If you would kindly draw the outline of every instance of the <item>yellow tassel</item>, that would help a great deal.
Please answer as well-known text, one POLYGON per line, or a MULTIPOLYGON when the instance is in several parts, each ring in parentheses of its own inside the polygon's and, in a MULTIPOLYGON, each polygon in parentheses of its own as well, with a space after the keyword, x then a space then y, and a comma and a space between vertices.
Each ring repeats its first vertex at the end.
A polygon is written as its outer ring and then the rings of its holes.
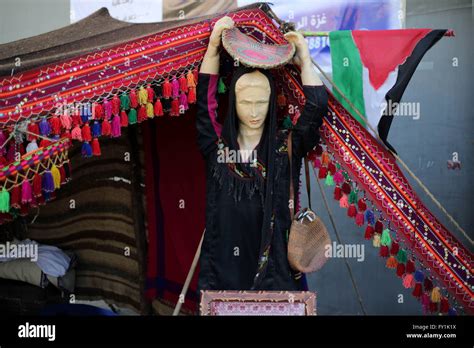
POLYGON ((192 72, 190 71, 189 71, 186 76, 187 80, 187 84, 188 88, 192 88, 196 87, 196 84, 194 80, 194 76, 192 72))
POLYGON ((146 111, 148 119, 149 118, 153 118, 154 116, 154 108, 152 103, 148 102, 146 106, 146 111))
POLYGON ((435 303, 439 303, 441 301, 441 297, 442 297, 440 292, 440 288, 438 287, 434 287, 431 293, 431 301, 435 303))
POLYGON ((138 93, 138 100, 140 105, 143 105, 147 104, 148 100, 148 92, 143 88, 145 87, 141 86, 138 93))
POLYGON ((330 158, 329 153, 328 154, 325 150, 322 154, 322 157, 321 162, 323 166, 327 166, 330 162, 330 158))
POLYGON ((379 247, 381 246, 380 235, 381 234, 375 233, 373 239, 373 246, 378 248, 379 247))
POLYGON ((51 168, 51 173, 53 177, 53 180, 55 189, 60 188, 61 184, 61 177, 59 169, 55 166, 57 165, 53 165, 51 168))
POLYGON ((393 255, 391 256, 387 259, 386 266, 387 268, 391 268, 392 269, 397 267, 398 263, 394 256, 393 255))

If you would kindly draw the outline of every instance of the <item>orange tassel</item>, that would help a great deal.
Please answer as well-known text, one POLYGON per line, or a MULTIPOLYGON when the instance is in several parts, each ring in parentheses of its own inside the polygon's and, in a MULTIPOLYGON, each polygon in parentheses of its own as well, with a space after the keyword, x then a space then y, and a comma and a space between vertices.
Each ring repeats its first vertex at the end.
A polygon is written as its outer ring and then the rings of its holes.
POLYGON ((387 260, 386 265, 387 268, 389 268, 393 269, 397 267, 398 263, 395 258, 394 256, 390 256, 387 260))

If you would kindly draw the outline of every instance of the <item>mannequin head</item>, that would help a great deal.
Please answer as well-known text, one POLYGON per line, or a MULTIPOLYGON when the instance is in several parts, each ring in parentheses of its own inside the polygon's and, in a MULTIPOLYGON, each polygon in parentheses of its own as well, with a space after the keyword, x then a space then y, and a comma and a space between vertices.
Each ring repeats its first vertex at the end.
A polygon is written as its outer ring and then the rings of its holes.
POLYGON ((235 85, 236 109, 237 116, 239 120, 239 127, 243 127, 256 130, 261 129, 263 130, 269 107, 269 103, 271 91, 269 79, 264 74, 257 70, 253 71, 253 72, 242 75, 237 81, 235 85))

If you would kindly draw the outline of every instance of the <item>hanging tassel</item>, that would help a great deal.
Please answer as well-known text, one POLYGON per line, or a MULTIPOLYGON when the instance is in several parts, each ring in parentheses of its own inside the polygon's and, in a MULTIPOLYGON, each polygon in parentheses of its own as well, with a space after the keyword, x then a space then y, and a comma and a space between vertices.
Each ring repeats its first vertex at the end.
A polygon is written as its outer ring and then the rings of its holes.
MULTIPOLYGON (((40 132, 38 124, 33 121, 29 123, 27 127, 28 132, 31 133, 38 135, 40 134, 40 132)), ((34 135, 28 133, 27 138, 28 141, 37 140, 38 137, 34 135)), ((5 142, 6 138, 5 138, 1 140, 1 144, 3 144, 5 142)))
POLYGON ((414 275, 415 281, 421 283, 424 279, 424 275, 422 271, 418 270, 417 270, 414 275))
POLYGON ((429 311, 429 307, 430 301, 429 297, 426 293, 422 293, 421 296, 421 303, 425 312, 425 313, 429 311))
POLYGON ((112 116, 112 108, 113 108, 112 104, 109 100, 105 99, 104 99, 103 103, 104 115, 105 119, 110 119, 112 116))
POLYGON ((92 137, 91 135, 91 131, 88 123, 85 123, 82 128, 82 140, 86 142, 87 142, 91 141, 92 137))
POLYGON ((110 136, 112 132, 111 125, 108 119, 104 119, 101 126, 102 132, 101 134, 104 136, 110 136))
POLYGON ((148 94, 144 87, 142 86, 140 86, 138 93, 138 101, 141 106, 146 105, 148 101, 148 94))
POLYGON ((428 278, 425 278, 423 283, 424 287, 424 290, 428 292, 429 292, 433 289, 433 285, 432 281, 428 278))
POLYGON ((199 73, 197 69, 195 69, 194 68, 193 73, 194 80, 196 84, 198 83, 198 79, 199 73))
POLYGON ((292 129, 294 125, 293 124, 291 120, 290 116, 286 115, 283 120, 282 126, 284 127, 282 128, 288 129, 292 129))
POLYGON ((132 125, 137 123, 137 112, 135 108, 131 108, 128 114, 128 124, 132 125))
POLYGON ((191 104, 195 104, 197 100, 196 92, 196 88, 192 87, 194 88, 189 88, 188 95, 188 103, 191 104))
POLYGON ((61 177, 60 172, 56 165, 53 164, 50 171, 53 178, 53 180, 54 188, 56 189, 60 188, 61 184, 61 177))
POLYGON ((177 98, 179 97, 179 84, 178 80, 175 79, 177 78, 173 78, 171 82, 172 92, 172 98, 176 99, 177 98))
POLYGON ((150 84, 148 84, 146 89, 147 93, 147 102, 149 103, 153 103, 154 97, 155 97, 155 93, 153 89, 150 84))
POLYGON ((21 200, 22 204, 26 204, 31 202, 33 199, 32 191, 32 187, 31 184, 27 178, 24 178, 26 179, 22 182, 21 189, 21 200))
POLYGON ((3 187, 1 192, 0 193, 0 212, 3 213, 8 213, 10 209, 10 195, 8 191, 3 187))
POLYGON ((374 230, 375 228, 375 232, 381 234, 383 229, 383 223, 379 220, 378 219, 375 223, 374 230))
POLYGON ((159 97, 157 99, 154 106, 154 115, 157 116, 162 116, 164 115, 163 110, 162 104, 159 97))
POLYGON ((51 130, 50 125, 45 116, 40 122, 39 125, 40 134, 44 136, 48 136, 51 132, 51 130))
POLYGON ((396 273, 398 277, 402 277, 405 273, 405 265, 402 263, 398 263, 397 261, 397 266, 396 273))
MULTIPOLYGON (((319 158, 316 158, 313 162, 313 167, 316 168, 320 168, 322 167, 321 162, 319 158)), ((293 124, 291 124, 291 127, 293 127, 293 124)), ((291 120, 290 121, 291 123, 291 120)))
POLYGON ((127 127, 128 125, 128 116, 126 112, 124 111, 126 110, 122 110, 120 114, 120 121, 121 127, 127 127))
POLYGON ((186 78, 187 82, 187 86, 189 89, 197 87, 196 86, 196 82, 194 78, 194 76, 191 70, 187 72, 186 78))
POLYGON ((344 178, 341 170, 338 170, 334 175, 334 180, 337 185, 339 185, 343 183, 344 182, 344 178))
POLYGON ((318 174, 318 178, 321 179, 325 179, 327 175, 327 168, 325 167, 321 167, 318 174))
POLYGON ((36 173, 33 178, 33 193, 34 197, 38 198, 39 197, 42 195, 42 177, 37 173, 36 173))
POLYGON ((339 206, 342 208, 348 208, 349 206, 348 200, 348 196, 345 194, 344 193, 342 197, 339 201, 339 206))
POLYGON ((384 257, 384 258, 389 256, 389 251, 388 246, 384 245, 381 243, 382 244, 379 251, 379 256, 384 257))
POLYGON ((416 298, 420 298, 422 294, 422 287, 421 283, 416 283, 414 287, 414 289, 412 293, 412 295, 416 298))
POLYGON ((119 117, 117 113, 112 119, 111 132, 112 137, 116 138, 121 136, 121 122, 120 115, 119 117))
POLYGON ((186 94, 183 92, 182 91, 179 100, 179 104, 181 109, 186 111, 187 110, 189 109, 187 98, 186 94))
POLYGON ((81 126, 82 124, 83 123, 81 118, 80 115, 73 115, 72 118, 72 127, 81 126))
POLYGON ((350 205, 347 211, 347 215, 352 218, 356 216, 357 212, 357 210, 354 204, 350 204, 350 205))
POLYGON ((322 154, 321 161, 323 166, 327 166, 330 162, 330 156, 328 152, 324 151, 322 154))
POLYGON ((61 115, 60 118, 60 122, 63 128, 67 130, 70 130, 72 127, 72 119, 69 115, 65 113, 66 114, 61 115))
POLYGON ((93 112, 94 110, 93 117, 94 119, 99 120, 103 118, 104 116, 104 111, 102 106, 99 102, 95 102, 94 105, 93 112))
POLYGON ((117 95, 114 95, 111 102, 112 104, 112 112, 114 116, 115 116, 119 115, 120 111, 121 101, 117 95))
POLYGON ((342 190, 344 194, 348 195, 352 192, 350 184, 348 182, 344 182, 342 185, 342 190))
POLYGON ((376 233, 375 233, 373 237, 373 246, 377 248, 381 247, 380 239, 380 235, 376 233))
POLYGON ((404 288, 409 289, 407 288, 412 288, 415 286, 415 282, 412 274, 405 274, 402 279, 403 279, 402 283, 403 283, 404 288))
POLYGON ((10 191, 10 207, 16 209, 20 209, 21 207, 21 187, 19 186, 13 186, 10 191))
POLYGON ((390 248, 390 254, 393 255, 397 255, 399 251, 399 244, 395 241, 393 241, 390 248))
POLYGON ((100 136, 102 131, 101 130, 101 126, 99 122, 95 120, 92 126, 92 137, 96 137, 100 136))
POLYGON ((441 295, 440 288, 438 287, 434 287, 431 293, 431 301, 435 303, 440 303, 442 297, 441 295))
POLYGON ((99 156, 101 155, 101 151, 99 142, 98 138, 94 138, 92 141, 92 154, 95 156, 99 156))
POLYGON ((342 197, 342 191, 340 187, 338 186, 336 186, 334 190, 334 196, 333 194, 334 199, 339 201, 342 197))
POLYGON ((375 222, 375 218, 374 214, 372 210, 366 210, 365 214, 365 218, 369 224, 373 225, 375 222))
POLYGON ((84 141, 86 142, 83 142, 81 152, 83 158, 88 158, 92 157, 92 149, 89 143, 89 142, 84 141))
POLYGON ((187 93, 188 91, 188 83, 186 77, 184 75, 180 75, 182 76, 179 79, 179 88, 181 92, 187 93))
POLYGON ((218 83, 217 92, 220 94, 224 94, 225 92, 226 94, 227 88, 223 80, 223 77, 220 77, 218 83))
POLYGON ((355 204, 357 201, 357 194, 355 190, 352 190, 349 195, 349 203, 351 204, 355 204))
POLYGON ((456 309, 451 307, 450 309, 449 307, 448 314, 450 316, 456 316, 458 315, 456 309))
POLYGON ((440 312, 444 314, 448 313, 449 309, 449 303, 447 298, 445 297, 444 296, 441 300, 440 305, 440 312))
POLYGON ((389 256, 387 260, 386 265, 387 268, 392 269, 397 268, 398 263, 397 262, 394 256, 389 256))
POLYGON ((367 225, 365 232, 364 237, 366 240, 370 240, 374 234, 374 230, 372 226, 371 225, 367 225))
POLYGON ((50 145, 51 145, 51 141, 47 139, 42 139, 40 142, 39 147, 41 148, 46 147, 50 145))
POLYGON ((146 112, 147 118, 153 118, 154 116, 154 108, 152 103, 150 102, 149 101, 146 105, 146 112))
POLYGON ((61 184, 65 184, 67 182, 66 171, 65 173, 64 164, 63 166, 59 167, 61 182, 61 184))
POLYGON ((27 146, 26 152, 28 153, 34 151, 36 151, 38 148, 37 142, 34 140, 30 142, 27 146))
POLYGON ((78 126, 80 125, 76 125, 72 131, 71 133, 72 139, 82 141, 82 132, 80 127, 78 126))
POLYGON ((407 263, 407 258, 406 251, 402 249, 400 249, 396 255, 397 261, 401 263, 407 263))
POLYGON ((173 116, 179 116, 179 103, 178 99, 173 99, 171 103, 171 110, 170 115, 173 116))
POLYGON ((171 84, 168 79, 167 77, 163 83, 162 88, 163 98, 168 99, 171 97, 172 93, 172 88, 171 84))
POLYGON ((415 271, 415 265, 413 261, 412 260, 408 260, 406 263, 406 273, 414 273, 415 271))
POLYGON ((42 190, 45 192, 53 192, 55 188, 54 183, 54 179, 51 172, 50 171, 46 171, 43 173, 42 182, 42 190))
POLYGON ((138 110, 138 116, 137 120, 139 124, 147 119, 147 111, 145 106, 143 105, 141 105, 138 110))
POLYGON ((366 211, 367 207, 367 206, 363 199, 361 199, 363 198, 359 199, 357 204, 358 206, 358 210, 362 213, 366 211))
POLYGON ((319 143, 315 148, 314 150, 317 157, 318 157, 322 156, 323 150, 322 146, 319 143))
POLYGON ((329 173, 328 173, 325 180, 325 185, 328 186, 333 186, 334 184, 333 176, 329 173))
POLYGON ((132 108, 134 109, 138 107, 138 98, 135 90, 133 88, 130 92, 129 96, 130 102, 130 108, 132 108))
POLYGON ((357 226, 363 226, 364 224, 364 214, 360 212, 358 212, 356 216, 356 217, 355 221, 357 226))
POLYGON ((438 304, 431 301, 429 303, 429 311, 432 313, 434 313, 438 311, 438 304))
POLYGON ((282 90, 281 92, 277 97, 277 104, 280 108, 284 108, 287 102, 286 98, 282 90))
POLYGON ((336 171, 336 167, 333 162, 330 162, 328 165, 328 170, 331 175, 335 175, 336 171))
POLYGON ((120 108, 123 110, 129 110, 130 106, 130 99, 126 92, 123 92, 120 97, 120 108))
POLYGON ((54 135, 59 135, 61 132, 61 123, 60 119, 56 116, 52 117, 51 117, 49 121, 50 124, 51 132, 54 135))

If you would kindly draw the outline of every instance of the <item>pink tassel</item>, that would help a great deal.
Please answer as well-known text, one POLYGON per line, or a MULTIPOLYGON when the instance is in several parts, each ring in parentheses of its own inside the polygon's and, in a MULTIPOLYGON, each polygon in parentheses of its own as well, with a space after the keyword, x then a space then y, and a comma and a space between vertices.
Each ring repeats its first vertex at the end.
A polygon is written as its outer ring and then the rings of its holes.
POLYGON ((120 105, 121 103, 119 97, 117 95, 114 95, 113 99, 112 97, 112 111, 113 115, 119 115, 120 111, 120 105))
POLYGON ((112 123, 112 127, 111 131, 112 137, 120 137, 121 135, 121 120, 119 116, 117 115, 116 114, 113 118, 112 123))
POLYGON ((72 139, 80 141, 82 141, 82 135, 81 128, 78 126, 80 125, 76 125, 72 131, 71 134, 72 139))
POLYGON ((361 226, 364 225, 364 214, 360 212, 358 212, 356 216, 356 217, 355 221, 357 226, 361 226))
POLYGON ((339 204, 341 208, 348 208, 349 206, 348 200, 348 196, 345 194, 344 193, 342 197, 339 201, 339 204))
POLYGON ((338 185, 342 184, 344 181, 344 177, 342 173, 342 170, 338 170, 334 175, 333 180, 334 178, 334 182, 338 185))
POLYGON ((25 179, 22 184, 21 193, 21 200, 22 204, 30 203, 32 200, 32 188, 30 183, 28 179, 25 179))
POLYGON ((70 130, 72 126, 72 119, 68 114, 64 114, 60 116, 60 121, 62 125, 63 128, 67 130, 70 130))
POLYGON ((316 168, 321 168, 321 162, 319 158, 316 158, 313 162, 313 167, 316 168))
POLYGON ((112 111, 113 107, 112 103, 106 99, 105 99, 103 103, 104 113, 106 119, 108 120, 110 119, 112 115, 112 111))
POLYGON ((179 100, 179 104, 184 110, 188 110, 189 109, 188 104, 186 93, 182 92, 181 93, 179 100))
POLYGON ((173 78, 171 83, 172 91, 172 97, 175 98, 179 98, 179 81, 174 78, 173 78))
POLYGON ((409 288, 413 288, 415 286, 415 282, 414 278, 412 274, 405 274, 402 279, 403 279, 403 286, 408 289, 409 288))

